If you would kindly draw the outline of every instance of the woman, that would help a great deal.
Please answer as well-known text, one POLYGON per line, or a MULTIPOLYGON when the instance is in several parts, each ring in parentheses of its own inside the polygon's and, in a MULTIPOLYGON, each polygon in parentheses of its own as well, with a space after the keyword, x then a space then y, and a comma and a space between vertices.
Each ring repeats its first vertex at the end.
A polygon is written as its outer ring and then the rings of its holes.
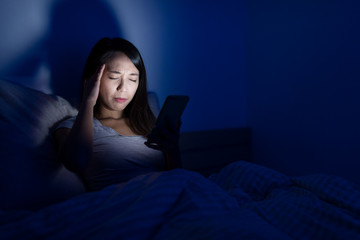
POLYGON ((84 68, 82 79, 83 83, 82 100, 77 116, 69 119, 60 124, 54 134, 58 149, 60 159, 67 168, 79 174, 83 179, 89 190, 98 190, 112 184, 126 181, 138 175, 154 171, 169 170, 181 166, 178 143, 179 135, 179 128, 169 121, 167 129, 157 129, 157 136, 149 135, 155 123, 155 118, 149 106, 147 98, 147 83, 145 67, 141 55, 134 45, 126 40, 118 38, 111 39, 103 37, 94 47, 90 53, 84 68))

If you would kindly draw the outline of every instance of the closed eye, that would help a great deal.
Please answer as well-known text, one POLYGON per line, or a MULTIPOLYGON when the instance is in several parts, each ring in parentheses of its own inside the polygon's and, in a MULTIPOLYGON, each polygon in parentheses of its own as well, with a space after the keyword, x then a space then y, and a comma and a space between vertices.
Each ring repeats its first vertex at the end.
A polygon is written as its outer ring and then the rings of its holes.
POLYGON ((137 82, 137 79, 128 79, 133 82, 137 82))
POLYGON ((109 77, 109 79, 114 80, 119 79, 116 77, 109 77))

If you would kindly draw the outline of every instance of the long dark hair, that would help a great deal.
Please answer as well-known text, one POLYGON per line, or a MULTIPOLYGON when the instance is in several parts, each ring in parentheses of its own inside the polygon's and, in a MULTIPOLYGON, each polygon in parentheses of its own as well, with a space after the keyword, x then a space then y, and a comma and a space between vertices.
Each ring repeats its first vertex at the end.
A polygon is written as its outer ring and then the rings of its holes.
MULTIPOLYGON (((103 38, 97 42, 91 51, 88 57, 83 71, 82 80, 82 96, 83 94, 85 81, 91 77, 102 64, 106 64, 112 57, 114 53, 121 52, 125 54, 132 62, 139 71, 139 83, 138 88, 132 100, 124 110, 124 116, 128 119, 131 130, 136 134, 145 136, 149 134, 153 127, 155 122, 155 117, 149 106, 147 91, 147 80, 145 66, 140 53, 134 45, 125 39, 117 38, 103 38)), ((94 108, 94 116, 96 117, 98 113, 98 100, 94 108)))

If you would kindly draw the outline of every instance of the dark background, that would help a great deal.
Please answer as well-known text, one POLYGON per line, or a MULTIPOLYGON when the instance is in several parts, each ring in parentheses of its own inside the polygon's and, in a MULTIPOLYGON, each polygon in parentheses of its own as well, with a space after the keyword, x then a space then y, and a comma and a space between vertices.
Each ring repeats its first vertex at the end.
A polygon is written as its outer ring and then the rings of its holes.
POLYGON ((253 161, 292 175, 323 173, 339 175, 360 183, 360 136, 360 109, 360 67, 360 30, 360 2, 353 0, 279 1, 244 0, 202 1, 108 0, 101 1, 39 0, 35 1, 15 0, 1 0, 0 5, 0 76, 33 88, 63 96, 75 105, 79 102, 80 78, 85 59, 94 43, 103 36, 123 37, 133 42, 143 54, 148 73, 149 89, 157 93, 161 104, 168 94, 188 94, 191 99, 183 117, 182 131, 218 129, 249 126, 253 132, 253 161))

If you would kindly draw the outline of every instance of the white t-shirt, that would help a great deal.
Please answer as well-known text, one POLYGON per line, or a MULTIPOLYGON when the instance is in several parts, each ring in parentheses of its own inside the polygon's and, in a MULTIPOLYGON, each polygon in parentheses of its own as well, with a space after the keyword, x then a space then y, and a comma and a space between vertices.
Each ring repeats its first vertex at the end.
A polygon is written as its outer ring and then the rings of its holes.
MULTIPOLYGON (((146 138, 142 136, 127 136, 121 135, 113 129, 102 125, 100 121, 95 118, 93 120, 94 135, 93 144, 93 157, 84 173, 79 173, 86 183, 89 190, 99 190, 112 184, 125 182, 136 176, 152 172, 164 170, 164 157, 162 152, 148 147, 144 144, 146 138)), ((63 128, 72 128, 75 121, 76 117, 72 117, 60 123, 56 129, 63 128)))

